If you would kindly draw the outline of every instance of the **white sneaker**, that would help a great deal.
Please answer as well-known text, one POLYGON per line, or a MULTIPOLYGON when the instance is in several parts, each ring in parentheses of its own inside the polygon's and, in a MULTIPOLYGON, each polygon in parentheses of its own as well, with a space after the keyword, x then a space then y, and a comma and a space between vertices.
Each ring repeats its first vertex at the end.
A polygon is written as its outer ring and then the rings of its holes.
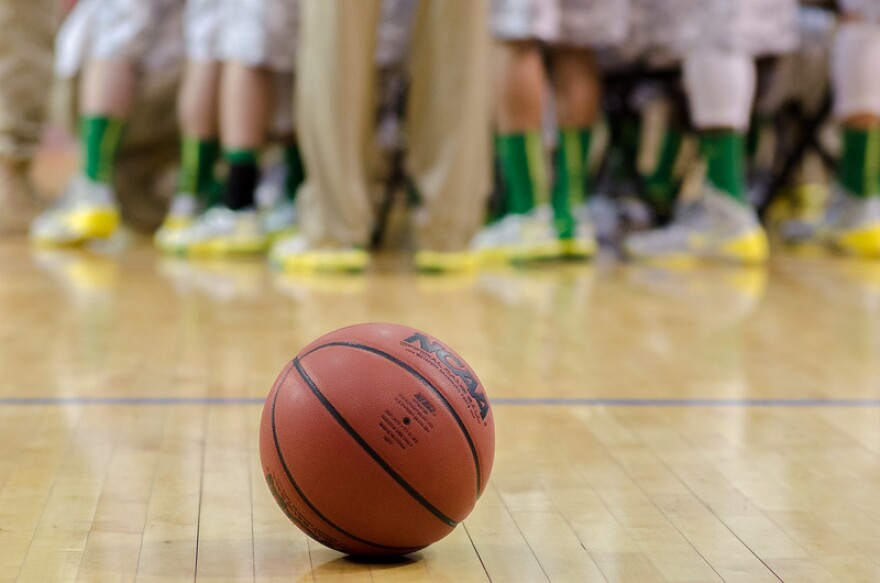
POLYGON ((121 220, 117 201, 112 188, 106 184, 95 182, 83 176, 78 176, 73 179, 62 197, 54 206, 37 217, 31 226, 30 237, 36 243, 42 245, 71 245, 94 239, 104 239, 110 237, 116 230, 121 220))
POLYGON ((365 269, 369 261, 369 255, 365 250, 352 246, 326 247, 315 247, 305 236, 299 235, 280 240, 273 245, 269 253, 269 260, 271 265, 278 270, 289 273, 321 271, 328 272, 360 272, 365 269))
POLYGON ((171 201, 168 212, 162 224, 154 235, 154 241, 157 247, 163 251, 170 252, 178 248, 180 244, 180 237, 194 222, 198 214, 199 205, 195 195, 187 193, 178 193, 171 201))
POLYGON ((567 259, 587 259, 593 257, 596 253, 598 249, 596 230, 591 216, 589 207, 586 205, 580 205, 575 211, 575 231, 573 237, 560 239, 560 244, 562 256, 567 259))
POLYGON ((264 232, 271 238, 277 238, 281 236, 294 234, 297 224, 297 212, 295 202, 284 199, 277 202, 262 212, 261 217, 264 232))
POLYGON ((837 249, 854 255, 866 257, 880 257, 880 196, 857 197, 847 193, 840 185, 834 185, 828 206, 817 230, 820 239, 837 249))
POLYGON ((503 261, 528 261, 554 259, 564 256, 564 250, 558 238, 553 221, 552 211, 547 205, 533 209, 527 214, 518 214, 508 215, 495 223, 486 227, 476 235, 471 245, 471 249, 481 261, 489 263, 503 261))
POLYGON ((624 250, 633 259, 652 260, 706 258, 727 260, 742 263, 761 263, 767 260, 769 253, 767 238, 753 209, 706 184, 697 200, 679 202, 672 223, 665 227, 628 236, 625 241, 624 250))
POLYGON ((221 256, 251 254, 257 254, 265 252, 268 246, 268 238, 263 229, 256 211, 252 209, 234 211, 225 207, 214 207, 202 214, 191 226, 180 233, 175 251, 182 254, 197 256, 221 256))

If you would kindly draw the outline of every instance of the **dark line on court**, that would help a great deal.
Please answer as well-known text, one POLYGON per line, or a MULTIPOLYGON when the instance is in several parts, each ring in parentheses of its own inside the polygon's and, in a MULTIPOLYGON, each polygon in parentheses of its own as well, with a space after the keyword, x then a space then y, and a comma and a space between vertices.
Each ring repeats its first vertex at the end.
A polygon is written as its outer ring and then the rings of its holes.
MULTIPOLYGON (((814 398, 796 399, 725 399, 705 398, 683 399, 571 398, 502 398, 490 399, 492 406, 533 406, 644 407, 719 407, 742 408, 764 407, 841 408, 880 408, 880 399, 818 399, 814 398)), ((213 406, 262 405, 266 402, 264 397, 70 397, 46 396, 42 397, 0 397, 0 406, 97 406, 110 405, 133 406, 213 406)))
POLYGON ((457 522, 447 516, 430 502, 388 464, 357 432, 345 419, 320 390, 317 385, 303 368, 299 358, 295 358, 293 363, 300 376, 306 383, 311 391, 324 407, 336 421, 363 450, 396 482, 421 505, 430 512, 438 519, 453 528, 457 526, 457 522))
POLYGON ((275 408, 278 396, 284 387, 284 381, 292 368, 291 364, 296 364, 295 360, 287 366, 284 376, 278 384, 273 396, 271 417, 273 440, 275 445, 276 453, 288 480, 300 497, 315 514, 329 526, 351 539, 373 547, 388 550, 405 552, 414 550, 411 548, 403 548, 387 546, 364 539, 352 534, 331 521, 309 500, 294 479, 281 450, 278 440, 275 417, 275 408))
POLYGON ((443 404, 455 421, 466 440, 472 455, 476 477, 476 497, 479 498, 482 494, 482 474, 479 456, 471 435, 458 413, 443 393, 428 379, 412 366, 392 355, 377 348, 359 343, 349 342, 333 342, 316 347, 304 355, 303 358, 316 351, 326 347, 339 346, 357 349, 370 353, 385 359, 397 365, 407 372, 435 395, 443 404))
POLYGON ((796 399, 759 399, 691 398, 687 399, 665 398, 646 399, 636 398, 498 398, 491 401, 493 405, 524 406, 602 406, 625 407, 853 407, 876 408, 880 407, 880 399, 820 399, 814 398, 796 399))

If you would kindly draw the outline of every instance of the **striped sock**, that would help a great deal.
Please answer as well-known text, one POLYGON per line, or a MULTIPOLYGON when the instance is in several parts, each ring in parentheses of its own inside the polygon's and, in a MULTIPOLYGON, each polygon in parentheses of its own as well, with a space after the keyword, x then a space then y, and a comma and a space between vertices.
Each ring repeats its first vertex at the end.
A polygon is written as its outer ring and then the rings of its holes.
POLYGON ((548 196, 546 167, 540 130, 530 132, 505 134, 499 135, 496 142, 502 177, 507 199, 507 210, 509 214, 525 214, 537 205, 547 204, 550 200, 548 196))
POLYGON ((107 184, 112 182, 115 159, 119 149, 127 122, 121 119, 99 116, 81 116, 80 121, 80 135, 82 150, 82 170, 85 176, 94 181, 107 184))
POLYGON ((840 183, 851 195, 863 198, 880 195, 880 128, 863 129, 843 128, 843 150, 837 173, 837 178, 840 183))

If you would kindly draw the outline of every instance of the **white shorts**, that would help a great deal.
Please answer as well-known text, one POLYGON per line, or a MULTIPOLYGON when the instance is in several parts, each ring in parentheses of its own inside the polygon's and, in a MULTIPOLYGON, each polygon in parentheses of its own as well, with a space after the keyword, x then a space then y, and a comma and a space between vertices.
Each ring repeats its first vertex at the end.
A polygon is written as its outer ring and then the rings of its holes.
POLYGON ((599 47, 617 44, 626 38, 628 25, 628 7, 631 0, 492 0, 491 22, 493 33, 499 40, 539 40, 549 44, 599 47))
POLYGON ((677 59, 694 50, 713 49, 743 53, 753 56, 761 56, 786 53, 796 49, 799 40, 797 20, 798 0, 631 0, 630 28, 626 51, 630 53, 657 54, 677 59))
POLYGON ((858 17, 861 20, 872 22, 880 22, 880 0, 839 0, 838 2, 842 11, 846 14, 858 17))
POLYGON ((255 67, 266 67, 276 71, 292 71, 295 65, 298 24, 298 0, 186 0, 184 32, 187 57, 194 60, 209 61, 231 61, 255 67))
POLYGON ((146 69, 164 69, 180 60, 183 52, 181 37, 182 10, 180 0, 80 0, 63 23, 56 38, 56 73, 64 79, 77 73, 87 59, 115 60, 126 60, 146 69))

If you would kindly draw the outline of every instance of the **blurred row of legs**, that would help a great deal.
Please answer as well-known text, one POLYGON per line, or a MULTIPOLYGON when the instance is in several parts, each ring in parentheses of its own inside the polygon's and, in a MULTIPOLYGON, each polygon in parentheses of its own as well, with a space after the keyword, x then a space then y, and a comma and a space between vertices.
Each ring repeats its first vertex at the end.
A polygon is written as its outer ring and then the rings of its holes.
MULTIPOLYGON (((187 56, 177 107, 182 146, 177 190, 155 240, 164 252, 188 256, 268 253, 273 264, 285 270, 362 270, 370 260, 366 251, 374 221, 369 171, 376 103, 375 75, 378 25, 390 8, 375 0, 351 6, 305 0, 300 8, 299 47, 286 46, 287 57, 280 65, 271 57, 290 22, 258 22, 264 49, 247 58, 216 42, 212 52, 198 51, 190 21, 205 23, 197 1, 187 4, 184 26, 187 56), (281 145, 284 175, 259 213, 260 155, 272 135, 281 145), (294 117, 290 105, 293 60, 297 62, 294 117), (222 157, 226 170, 222 181, 216 171, 222 157)), ((499 23, 505 3, 458 2, 410 3, 412 34, 407 66, 409 77, 405 166, 409 192, 419 205, 413 216, 417 267, 434 271, 470 269, 479 263, 588 258, 597 253, 597 237, 589 202, 592 192, 590 162, 602 113, 602 78, 607 69, 595 38, 546 38, 528 29, 512 33, 499 23), (491 188, 491 147, 488 128, 494 125, 500 196, 486 218, 486 196, 491 188), (556 133, 550 163, 545 134, 548 93, 552 96, 556 133), (491 28, 500 43, 493 58, 488 32, 491 28)), ((671 58, 681 69, 691 125, 698 135, 700 164, 691 190, 670 172, 652 189, 672 219, 662 228, 627 235, 621 249, 635 259, 707 258, 759 264, 768 258, 767 236, 747 198, 745 140, 755 99, 755 58, 786 49, 722 48, 706 45, 681 51, 671 58)), ((136 107, 145 65, 135 53, 111 51, 96 43, 82 67, 79 104, 83 167, 59 203, 29 226, 33 241, 43 245, 68 245, 111 236, 120 222, 119 198, 113 185, 125 134, 136 107)), ((837 114, 843 125, 843 147, 828 209, 808 235, 847 252, 867 256, 880 255, 880 182, 876 144, 880 130, 880 89, 872 86, 879 30, 869 14, 849 15, 836 32, 832 72, 837 114)), ((32 198, 6 195, 0 216, 12 231, 18 218, 31 216, 32 198)), ((18 181, 30 150, 19 148, 5 172, 18 181)), ((126 47, 156 38, 154 13, 126 47)), ((26 118, 36 136, 39 105, 26 118)), ((131 22, 143 10, 128 2, 131 22)), ((662 153, 667 168, 679 156, 662 153)), ((32 91, 45 80, 31 74, 32 91)), ((666 134, 663 144, 681 142, 666 134)))

